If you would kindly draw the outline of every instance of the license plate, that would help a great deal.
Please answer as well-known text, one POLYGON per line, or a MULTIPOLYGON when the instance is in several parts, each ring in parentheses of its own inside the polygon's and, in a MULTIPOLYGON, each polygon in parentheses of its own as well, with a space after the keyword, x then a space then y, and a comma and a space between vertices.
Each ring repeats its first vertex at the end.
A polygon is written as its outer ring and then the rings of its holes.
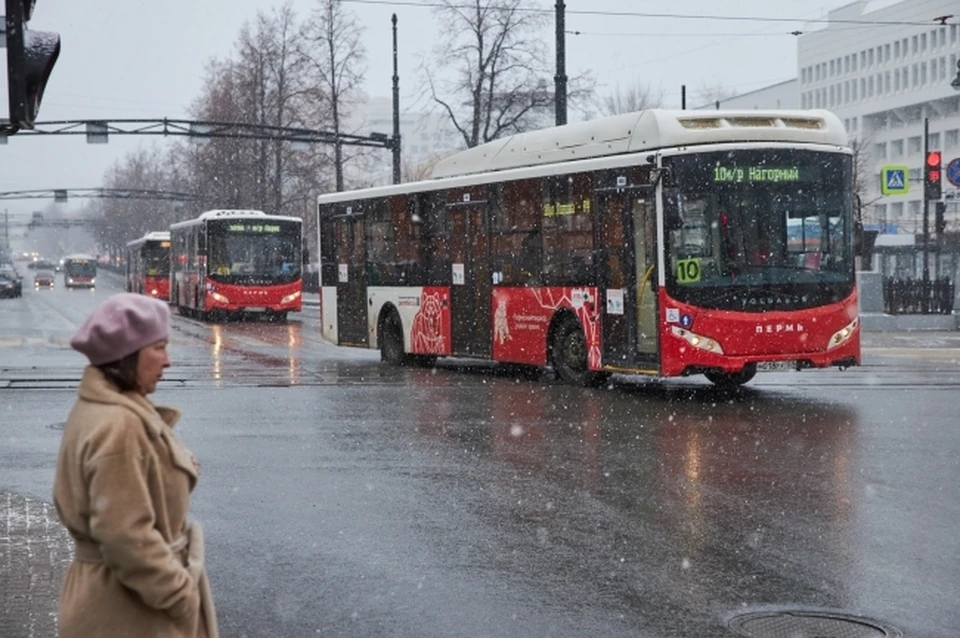
POLYGON ((245 309, 247 313, 248 312, 265 312, 267 308, 257 307, 250 307, 245 309))
POLYGON ((764 362, 758 363, 757 368, 758 371, 793 371, 797 370, 797 361, 786 360, 784 361, 780 361, 764 362))

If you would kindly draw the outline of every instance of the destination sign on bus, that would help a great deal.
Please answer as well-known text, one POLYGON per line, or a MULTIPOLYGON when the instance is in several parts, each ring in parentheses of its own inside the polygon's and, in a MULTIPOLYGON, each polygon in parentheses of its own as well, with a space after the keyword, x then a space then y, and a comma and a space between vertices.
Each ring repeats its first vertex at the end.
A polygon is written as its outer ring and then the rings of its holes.
POLYGON ((264 233, 277 233, 281 232, 281 226, 277 224, 249 223, 232 223, 227 226, 227 230, 231 232, 264 233))
POLYGON ((792 182, 809 181, 816 178, 809 167, 787 166, 730 166, 716 165, 714 169, 713 182, 718 183, 769 182, 792 182))

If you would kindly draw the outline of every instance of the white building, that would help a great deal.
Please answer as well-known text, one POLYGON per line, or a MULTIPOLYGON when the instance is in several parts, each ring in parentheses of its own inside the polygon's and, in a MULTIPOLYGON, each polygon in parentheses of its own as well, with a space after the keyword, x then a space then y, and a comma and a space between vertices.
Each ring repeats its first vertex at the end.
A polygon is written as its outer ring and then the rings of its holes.
MULTIPOLYGON (((463 139, 445 116, 438 112, 433 113, 400 111, 400 124, 402 168, 406 178, 424 177, 429 174, 429 168, 439 159, 464 148, 463 139)), ((350 119, 360 134, 379 133, 393 136, 393 111, 391 98, 371 98, 355 108, 350 119)), ((369 185, 384 185, 392 182, 392 156, 388 150, 371 159, 373 164, 357 168, 363 171, 363 180, 369 185)))
POLYGON ((705 105, 700 109, 728 109, 732 110, 749 109, 753 110, 762 109, 795 109, 800 107, 799 81, 795 78, 789 80, 724 99, 709 105, 705 105))
POLYGON ((900 232, 911 233, 922 230, 924 121, 929 120, 929 150, 942 150, 948 228, 960 229, 960 192, 946 180, 946 167, 951 159, 960 157, 960 92, 950 86, 957 75, 960 50, 960 4, 955 0, 905 0, 896 3, 859 0, 829 13, 829 24, 798 37, 798 73, 801 108, 827 108, 843 119, 852 143, 856 144, 862 165, 864 222, 896 224, 900 232), (881 196, 880 173, 883 165, 904 165, 910 170, 910 191, 907 195, 881 196))

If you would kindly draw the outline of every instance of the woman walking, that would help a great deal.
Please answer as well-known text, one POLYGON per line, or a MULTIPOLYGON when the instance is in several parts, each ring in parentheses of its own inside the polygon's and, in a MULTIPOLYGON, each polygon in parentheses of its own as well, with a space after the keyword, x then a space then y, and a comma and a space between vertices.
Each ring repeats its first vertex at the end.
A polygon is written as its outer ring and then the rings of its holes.
POLYGON ((171 430, 181 414, 175 409, 156 406, 148 399, 170 362, 166 351, 170 319, 167 305, 148 296, 122 292, 101 303, 75 333, 70 345, 90 359, 63 432, 54 485, 54 500, 61 520, 75 541, 75 553, 62 589, 58 613, 60 638, 217 638, 216 616, 204 566, 202 531, 197 523, 187 523, 190 496, 198 477, 198 463, 171 430))

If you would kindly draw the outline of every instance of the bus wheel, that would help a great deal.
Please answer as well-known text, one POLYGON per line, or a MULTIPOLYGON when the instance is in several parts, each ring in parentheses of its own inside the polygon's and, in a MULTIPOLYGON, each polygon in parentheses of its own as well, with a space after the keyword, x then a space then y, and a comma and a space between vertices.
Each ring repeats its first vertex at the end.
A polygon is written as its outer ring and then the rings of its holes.
POLYGON ((552 346, 551 361, 555 371, 562 380, 567 383, 584 387, 594 387, 604 384, 608 378, 610 374, 588 370, 587 360, 587 341, 579 324, 574 318, 565 318, 554 334, 552 346))
POLYGON ((733 388, 744 384, 750 381, 756 374, 757 370, 755 364, 747 364, 741 371, 729 373, 725 372, 713 371, 704 373, 707 379, 716 386, 723 388, 733 388))
POLYGON ((380 341, 381 361, 393 365, 403 365, 407 363, 407 356, 404 350, 404 344, 401 321, 396 314, 391 313, 383 323, 380 335, 380 341))

